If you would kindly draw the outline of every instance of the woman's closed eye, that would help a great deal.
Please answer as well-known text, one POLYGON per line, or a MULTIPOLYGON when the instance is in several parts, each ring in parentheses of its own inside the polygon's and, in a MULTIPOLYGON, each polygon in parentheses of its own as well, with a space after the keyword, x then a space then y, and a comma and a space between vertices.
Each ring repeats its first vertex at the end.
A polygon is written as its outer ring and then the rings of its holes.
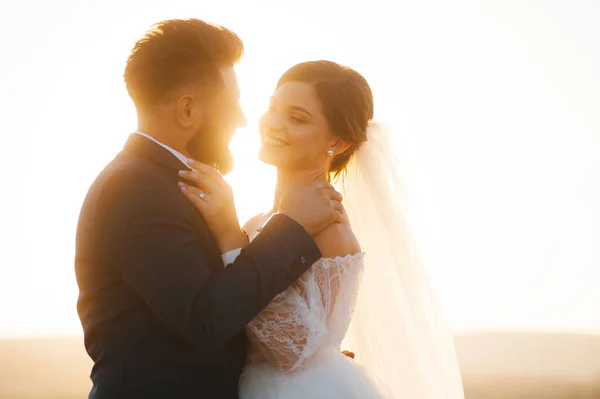
POLYGON ((290 115, 289 118, 292 122, 300 124, 305 122, 305 120, 304 118, 297 115, 290 115))

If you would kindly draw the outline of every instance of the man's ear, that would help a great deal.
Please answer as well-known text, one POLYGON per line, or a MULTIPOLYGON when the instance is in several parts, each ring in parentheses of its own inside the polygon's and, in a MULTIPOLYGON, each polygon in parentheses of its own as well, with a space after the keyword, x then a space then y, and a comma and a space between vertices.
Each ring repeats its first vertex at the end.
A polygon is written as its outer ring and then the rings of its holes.
POLYGON ((198 107, 197 100, 194 96, 189 94, 186 94, 179 97, 177 101, 175 110, 177 122, 184 128, 189 128, 194 122, 197 118, 196 113, 200 112, 200 108, 198 107))

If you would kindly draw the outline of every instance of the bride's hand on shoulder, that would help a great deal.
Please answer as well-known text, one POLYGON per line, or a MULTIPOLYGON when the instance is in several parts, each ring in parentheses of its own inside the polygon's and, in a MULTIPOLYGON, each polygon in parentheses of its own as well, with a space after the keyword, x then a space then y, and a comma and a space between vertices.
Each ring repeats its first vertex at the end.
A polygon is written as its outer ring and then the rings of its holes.
POLYGON ((189 165, 193 170, 180 170, 179 175, 185 180, 195 183, 198 187, 182 182, 177 183, 184 196, 201 212, 208 226, 216 238, 222 253, 245 246, 247 242, 246 237, 240 227, 236 210, 232 190, 220 173, 208 165, 192 160, 189 165))

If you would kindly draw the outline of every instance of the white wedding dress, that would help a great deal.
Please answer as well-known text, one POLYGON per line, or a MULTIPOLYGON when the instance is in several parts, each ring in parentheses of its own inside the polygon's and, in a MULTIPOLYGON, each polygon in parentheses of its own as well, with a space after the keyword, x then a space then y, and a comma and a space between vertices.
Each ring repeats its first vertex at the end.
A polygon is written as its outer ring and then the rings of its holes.
POLYGON ((367 132, 368 141, 362 145, 348 166, 346 175, 338 183, 353 230, 364 252, 334 259, 320 259, 295 283, 278 296, 246 328, 253 348, 248 364, 241 378, 240 399, 464 399, 460 369, 454 347, 453 335, 411 238, 405 214, 408 202, 398 166, 392 152, 388 133, 384 126, 372 122, 367 132), (340 348, 356 352, 356 361, 340 353, 340 348))
POLYGON ((331 259, 321 258, 292 286, 278 296, 248 325, 247 330, 252 346, 252 352, 249 363, 241 378, 240 399, 325 399, 348 398, 373 399, 382 398, 375 385, 357 363, 340 352, 341 344, 349 325, 357 296, 364 263, 364 253, 331 259))

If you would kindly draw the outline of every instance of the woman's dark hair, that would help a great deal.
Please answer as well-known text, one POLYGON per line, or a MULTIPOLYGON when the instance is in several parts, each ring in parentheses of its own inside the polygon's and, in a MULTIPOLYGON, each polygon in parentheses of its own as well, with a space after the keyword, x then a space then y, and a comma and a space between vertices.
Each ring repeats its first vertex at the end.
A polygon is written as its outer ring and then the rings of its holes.
POLYGON ((196 19, 174 19, 160 22, 154 25, 141 39, 137 41, 128 58, 124 74, 124 78, 128 92, 137 107, 142 108, 163 102, 175 90, 193 83, 201 83, 208 91, 220 88, 222 81, 219 71, 222 67, 233 66, 242 57, 244 49, 242 40, 234 33, 221 26, 215 25, 196 19))
POLYGON ((277 88, 287 82, 304 82, 312 85, 321 104, 322 110, 330 128, 334 134, 349 143, 350 147, 344 152, 335 156, 332 161, 330 171, 335 179, 341 175, 354 154, 361 144, 367 141, 367 127, 374 114, 373 95, 369 85, 364 77, 352 69, 330 61, 321 60, 301 63, 294 66, 284 73, 277 83, 277 88))

